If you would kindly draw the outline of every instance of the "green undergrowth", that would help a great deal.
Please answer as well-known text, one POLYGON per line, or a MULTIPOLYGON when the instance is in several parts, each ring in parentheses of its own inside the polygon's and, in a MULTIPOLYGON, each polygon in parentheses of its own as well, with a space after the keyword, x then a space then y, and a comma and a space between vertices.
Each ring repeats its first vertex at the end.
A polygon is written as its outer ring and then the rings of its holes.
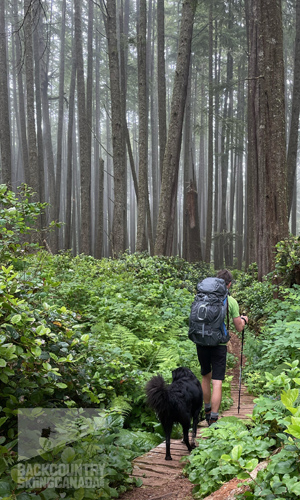
MULTIPOLYGON (((25 185, 16 196, 0 185, 0 255, 1 259, 0 274, 0 497, 7 500, 50 499, 116 498, 136 482, 130 477, 132 459, 155 446, 165 438, 155 415, 146 405, 144 388, 150 378, 158 372, 170 383, 172 370, 179 366, 187 366, 201 379, 195 345, 187 338, 189 313, 197 282, 215 271, 204 263, 192 265, 177 257, 167 258, 151 257, 146 254, 125 254, 119 259, 97 259, 82 255, 74 258, 67 252, 55 256, 39 249, 36 222, 45 206, 32 201, 32 194, 25 185), (34 423, 43 422, 49 412, 57 411, 59 418, 43 428, 34 454, 26 460, 18 454, 20 422, 28 413, 34 423), (69 470, 78 468, 82 463, 89 467, 80 474, 81 484, 69 484, 69 470), (59 471, 59 483, 46 473, 51 470, 59 471), (83 481, 89 478, 95 480, 93 488, 83 481), (46 475, 40 483, 39 466, 46 475), (68 416, 61 424, 59 411, 68 416), (58 439, 50 442, 51 431, 58 439), (84 417, 86 409, 92 413, 84 417)), ((280 299, 274 300, 272 279, 257 283, 254 265, 247 275, 236 271, 232 294, 238 299, 242 310, 251 318, 250 327, 245 329, 247 364, 244 368, 245 383, 257 398, 251 426, 224 419, 217 428, 209 428, 202 448, 192 452, 187 472, 195 485, 197 498, 216 488, 231 476, 238 474, 243 478, 258 461, 268 458, 271 466, 259 475, 249 494, 254 498, 293 498, 298 495, 300 416, 298 412, 299 394, 299 288, 280 289, 280 299), (259 325, 259 334, 254 333, 253 324, 259 325), (277 486, 281 496, 274 497, 277 486), (203 482, 203 473, 209 478, 203 482)), ((229 376, 223 386, 222 411, 231 405, 229 376)), ((228 354, 228 369, 235 359, 228 354)), ((179 437, 180 428, 176 427, 173 436, 179 437)))
MULTIPOLYGON (((291 500, 300 497, 300 393, 299 389, 300 381, 300 287, 295 283, 290 289, 276 283, 283 281, 287 282, 293 275, 294 265, 297 270, 299 260, 295 251, 289 256, 287 252, 291 245, 290 241, 278 246, 278 256, 275 272, 264 279, 262 283, 256 282, 255 265, 248 273, 241 276, 236 272, 237 281, 233 287, 233 294, 238 300, 242 310, 246 312, 250 319, 250 327, 245 328, 245 342, 244 353, 247 361, 243 369, 243 379, 249 391, 256 396, 251 422, 246 426, 242 421, 225 419, 205 431, 205 440, 199 441, 199 447, 191 453, 185 472, 195 485, 194 498, 204 498, 234 477, 249 481, 248 489, 235 498, 291 500), (250 478, 250 474, 260 462, 265 462, 254 481, 250 478)), ((298 253, 298 242, 294 245, 298 253)))

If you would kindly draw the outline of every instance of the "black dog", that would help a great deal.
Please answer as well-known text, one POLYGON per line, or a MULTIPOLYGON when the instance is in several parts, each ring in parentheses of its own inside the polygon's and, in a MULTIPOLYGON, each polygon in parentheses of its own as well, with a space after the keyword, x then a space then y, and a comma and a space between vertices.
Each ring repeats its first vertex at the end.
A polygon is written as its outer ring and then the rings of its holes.
POLYGON ((146 385, 147 402, 150 407, 154 409, 163 427, 166 438, 166 453, 165 460, 172 460, 170 452, 170 440, 173 424, 176 422, 181 424, 183 429, 183 439, 190 452, 195 446, 195 440, 199 415, 202 408, 203 400, 202 388, 199 381, 190 369, 183 367, 179 367, 172 372, 172 383, 167 385, 162 376, 158 375, 152 378, 146 385), (192 417, 193 419, 192 444, 190 444, 188 434, 192 417))

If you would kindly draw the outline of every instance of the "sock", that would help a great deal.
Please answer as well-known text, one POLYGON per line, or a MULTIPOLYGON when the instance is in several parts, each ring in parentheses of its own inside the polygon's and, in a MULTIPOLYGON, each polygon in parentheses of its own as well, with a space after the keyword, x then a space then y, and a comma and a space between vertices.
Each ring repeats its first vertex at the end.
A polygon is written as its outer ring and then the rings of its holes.
POLYGON ((209 403, 205 403, 205 411, 207 412, 211 411, 211 404, 209 403))
POLYGON ((211 412, 210 418, 213 420, 217 420, 219 416, 219 413, 213 412, 211 412))

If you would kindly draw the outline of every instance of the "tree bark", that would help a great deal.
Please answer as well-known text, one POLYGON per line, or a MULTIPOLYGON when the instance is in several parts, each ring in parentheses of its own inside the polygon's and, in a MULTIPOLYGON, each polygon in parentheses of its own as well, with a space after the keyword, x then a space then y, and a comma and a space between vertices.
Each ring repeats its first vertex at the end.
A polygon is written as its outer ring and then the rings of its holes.
MULTIPOLYGON (((66 29, 65 25, 66 21, 66 0, 62 0, 62 13, 60 37, 60 52, 59 75, 59 91, 58 114, 57 139, 56 168, 55 191, 55 199, 54 220, 59 221, 60 211, 61 179, 62 181, 62 151, 64 127, 63 128, 64 120, 64 89, 65 67, 65 35, 66 29)), ((59 246, 58 237, 59 231, 57 227, 56 232, 56 241, 57 249, 59 246)))
POLYGON ((138 209, 137 228, 136 249, 139 253, 148 249, 146 235, 147 213, 148 181, 148 115, 147 94, 146 71, 146 26, 147 22, 146 5, 146 0, 140 0, 140 4, 138 26, 138 92, 139 114, 139 169, 138 192, 138 209))
POLYGON ((124 186, 124 182, 126 182, 125 173, 125 160, 124 135, 122 115, 119 63, 119 57, 117 41, 116 12, 116 5, 115 0, 107 0, 107 20, 106 24, 107 34, 109 63, 111 102, 111 122, 113 150, 114 180, 114 205, 112 235, 112 253, 115 258, 125 251, 126 233, 125 234, 126 220, 126 201, 124 195, 125 191, 124 186))
POLYGON ((213 81, 212 69, 213 59, 213 33, 212 10, 212 4, 210 4, 209 9, 209 84, 209 93, 208 116, 208 157, 207 200, 206 232, 205 257, 205 262, 210 263, 211 259, 212 229, 213 217, 213 145, 213 87, 212 89, 213 81))
POLYGON ((77 96, 79 131, 80 153, 80 202, 81 206, 80 215, 80 252, 84 253, 89 255, 91 246, 91 164, 90 159, 88 134, 89 134, 86 111, 85 86, 82 41, 81 0, 74 0, 75 10, 75 35, 77 66, 77 96))
POLYGON ((298 146, 298 137, 299 133, 298 129, 299 123, 300 101, 300 0, 296 0, 296 30, 295 41, 294 64, 294 72, 293 89, 291 111, 291 120, 287 156, 287 162, 288 202, 288 213, 290 214, 292 205, 294 188, 296 170, 298 146))
POLYGON ((36 131, 34 95, 34 73, 33 52, 32 31, 33 27, 32 18, 32 4, 31 0, 24 0, 24 25, 25 47, 25 64, 26 80, 27 114, 28 149, 29 161, 29 178, 25 179, 33 189, 36 194, 38 201, 40 198, 40 183, 37 156, 37 142, 36 131))
POLYGON ((173 230, 171 217, 172 211, 172 202, 176 199, 178 174, 181 146, 183 118, 187 92, 188 77, 190 61, 191 47, 194 17, 197 3, 196 0, 184 0, 182 7, 182 12, 180 34, 179 39, 176 70, 175 73, 168 136, 163 166, 162 186, 161 191, 157 233, 155 248, 155 255, 166 255, 168 239, 168 233, 173 230))
POLYGON ((7 184, 11 189, 12 160, 11 157, 11 144, 10 127, 9 104, 8 81, 7 58, 6 36, 5 7, 6 0, 2 0, 0 3, 0 110, 1 108, 0 117, 0 134, 1 156, 1 165, 2 183, 7 184))
POLYGON ((29 158, 28 151, 27 134, 27 130, 25 110, 25 102, 24 93, 23 78, 22 67, 21 48, 20 35, 17 29, 18 13, 18 7, 17 0, 14 0, 13 5, 13 11, 14 19, 16 20, 14 37, 15 41, 16 60, 17 68, 17 74, 18 100, 20 120, 20 136, 22 155, 24 181, 29 183, 29 158))
POLYGON ((248 200, 252 199, 251 210, 248 215, 248 243, 254 246, 250 255, 254 256, 258 266, 258 275, 260 280, 274 268, 274 248, 277 242, 288 236, 287 177, 285 126, 283 53, 282 40, 282 27, 281 4, 280 0, 249 0, 249 28, 250 57, 249 62, 249 97, 248 101, 249 131, 249 147, 247 183, 249 187, 248 200), (255 222, 255 227, 251 226, 251 217, 255 222))
POLYGON ((165 65, 165 29, 164 25, 165 21, 164 4, 164 0, 157 0, 157 68, 158 102, 159 137, 159 154, 160 176, 162 178, 163 163, 165 151, 167 134, 166 113, 166 88, 165 65))

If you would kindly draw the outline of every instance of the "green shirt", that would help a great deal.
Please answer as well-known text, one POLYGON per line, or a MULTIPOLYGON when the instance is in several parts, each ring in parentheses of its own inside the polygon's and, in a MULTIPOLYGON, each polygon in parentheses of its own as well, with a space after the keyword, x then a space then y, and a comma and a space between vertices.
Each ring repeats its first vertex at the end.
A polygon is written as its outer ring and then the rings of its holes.
POLYGON ((229 295, 228 298, 228 307, 229 317, 232 319, 240 316, 238 303, 237 302, 233 297, 229 295))
MULTIPOLYGON (((229 318, 232 319, 240 316, 239 311, 239 307, 237 302, 232 296, 228 295, 228 310, 229 318)), ((225 316, 225 321, 226 327, 227 329, 227 316, 225 316)), ((224 344, 222 343, 218 345, 226 345, 226 343, 224 344)))

